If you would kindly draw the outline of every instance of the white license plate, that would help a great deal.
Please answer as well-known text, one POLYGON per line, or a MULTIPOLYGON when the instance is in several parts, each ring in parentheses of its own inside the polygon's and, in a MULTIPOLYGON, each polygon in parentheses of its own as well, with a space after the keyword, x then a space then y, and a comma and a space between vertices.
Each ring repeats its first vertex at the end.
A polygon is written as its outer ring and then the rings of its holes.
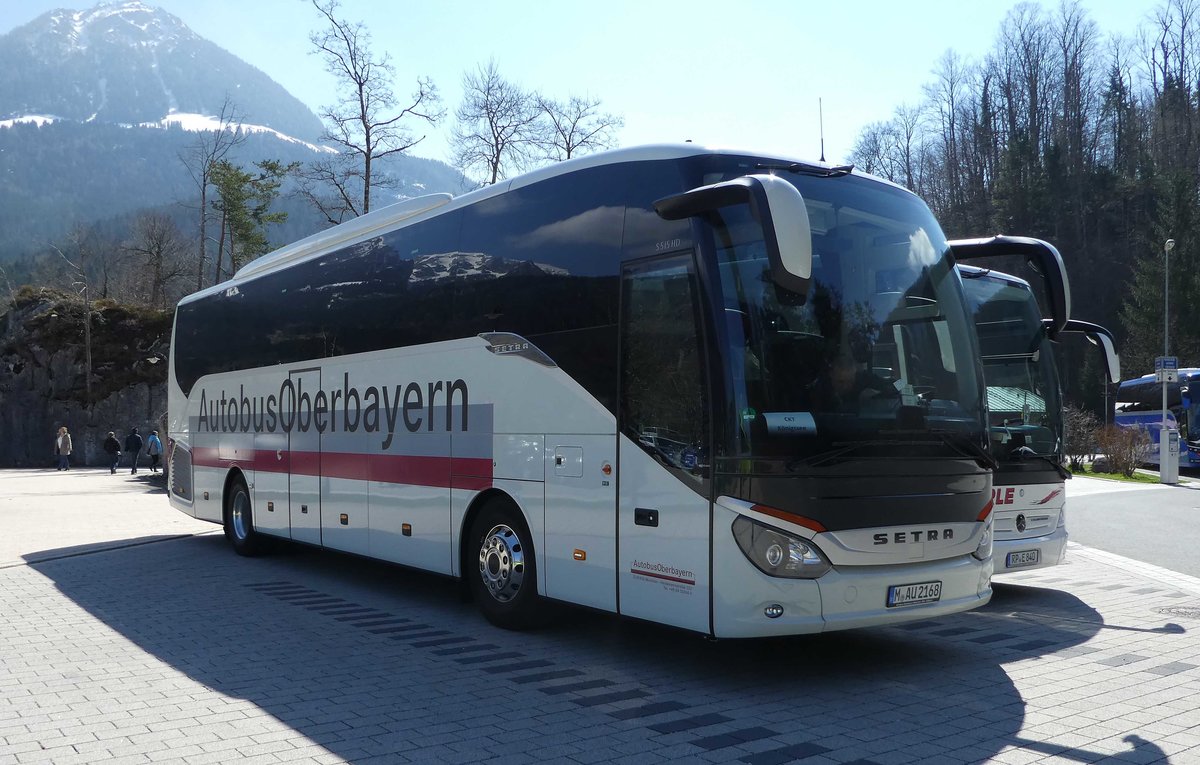
POLYGON ((938 581, 899 585, 895 585, 888 588, 887 597, 887 608, 914 605, 935 602, 940 599, 942 583, 938 581))
POLYGON ((1035 550, 1012 552, 1007 554, 1006 563, 1006 568, 1012 568, 1033 565, 1038 563, 1040 557, 1039 550, 1035 550))

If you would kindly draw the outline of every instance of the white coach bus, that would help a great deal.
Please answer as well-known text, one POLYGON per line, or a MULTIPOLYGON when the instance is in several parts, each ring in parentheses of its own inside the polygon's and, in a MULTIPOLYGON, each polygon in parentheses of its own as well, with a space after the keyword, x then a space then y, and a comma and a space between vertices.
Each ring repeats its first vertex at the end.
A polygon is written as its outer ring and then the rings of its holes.
POLYGON ((627 149, 571 160, 455 198, 436 195, 399 203, 295 243, 244 267, 231 280, 183 299, 176 312, 170 371, 170 502, 188 515, 222 524, 237 553, 257 554, 271 537, 302 542, 463 578, 489 621, 518 628, 538 621, 543 598, 569 602, 721 637, 780 635, 896 623, 975 608, 991 598, 991 461, 978 345, 960 279, 942 231, 924 203, 906 190, 845 168, 687 145, 627 149))
POLYGON ((1111 333, 1098 325, 1065 317, 1070 305, 1068 281, 1057 252, 1051 245, 1037 240, 997 237, 987 240, 950 242, 952 250, 960 260, 970 259, 972 252, 987 252, 992 255, 1037 254, 1052 317, 1044 318, 1029 282, 1008 274, 962 264, 958 265, 977 328, 987 390, 992 451, 998 462, 993 484, 994 570, 995 574, 1056 565, 1064 561, 1067 541, 1065 480, 1070 477, 1064 458, 1064 415, 1056 343, 1066 335, 1083 334, 1099 347, 1108 381, 1120 380, 1119 363, 1111 333))

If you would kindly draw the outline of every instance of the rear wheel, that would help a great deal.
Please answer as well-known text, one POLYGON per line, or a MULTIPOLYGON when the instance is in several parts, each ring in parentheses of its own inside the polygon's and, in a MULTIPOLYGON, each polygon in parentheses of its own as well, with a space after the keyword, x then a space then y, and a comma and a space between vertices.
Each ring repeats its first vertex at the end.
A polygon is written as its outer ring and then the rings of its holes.
POLYGON ((231 481, 224 508, 224 532, 237 554, 245 556, 257 556, 265 550, 265 539, 254 530, 250 496, 244 479, 238 476, 231 481))
POLYGON ((543 605, 536 589, 536 562, 530 534, 521 514, 511 502, 493 499, 481 511, 472 525, 471 536, 464 565, 474 598, 485 617, 492 623, 502 628, 520 630, 538 626, 543 616, 543 605))

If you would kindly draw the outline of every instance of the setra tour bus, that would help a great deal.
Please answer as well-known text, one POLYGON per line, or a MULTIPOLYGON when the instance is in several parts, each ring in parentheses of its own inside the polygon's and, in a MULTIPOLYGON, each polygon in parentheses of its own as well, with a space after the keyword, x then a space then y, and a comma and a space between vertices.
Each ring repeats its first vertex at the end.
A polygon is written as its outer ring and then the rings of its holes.
MULTIPOLYGON (((1064 463, 1064 414, 1054 341, 1066 334, 1083 334, 1101 348, 1108 380, 1120 380, 1119 362, 1111 334, 1101 326, 1077 320, 1061 321, 1061 315, 1044 320, 1029 283, 1014 276, 959 263, 959 268, 978 332, 987 393, 992 451, 998 462, 993 484, 994 573, 1053 566, 1064 561, 1067 541, 1065 480, 1071 476, 1064 463)), ((1056 251, 1049 244, 1023 239, 1027 246, 1045 245, 1044 270, 1051 305, 1069 307, 1069 288, 1056 251)), ((961 251, 959 242, 950 242, 957 256, 961 251)), ((1004 246, 1004 242, 992 241, 990 247, 1004 246)))
POLYGON ((847 168, 684 145, 626 149, 574 159, 454 198, 441 194, 400 202, 300 241, 244 266, 232 279, 182 299, 175 314, 170 372, 170 502, 188 515, 221 524, 237 553, 253 555, 274 539, 292 540, 461 578, 490 622, 513 629, 535 624, 548 598, 723 637, 781 635, 897 623, 975 608, 991 598, 991 475, 984 391, 975 332, 947 241, 925 204, 906 190, 847 168))

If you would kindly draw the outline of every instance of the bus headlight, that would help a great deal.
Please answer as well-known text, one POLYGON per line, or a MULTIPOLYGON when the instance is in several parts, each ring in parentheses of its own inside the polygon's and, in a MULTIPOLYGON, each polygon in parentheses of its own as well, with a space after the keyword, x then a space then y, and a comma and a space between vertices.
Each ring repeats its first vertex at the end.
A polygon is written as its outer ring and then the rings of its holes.
POLYGON ((809 541, 765 525, 744 516, 737 516, 732 525, 732 531, 739 548, 755 567, 769 576, 805 579, 815 579, 829 571, 831 566, 815 545, 809 541))
POLYGON ((976 550, 972 553, 974 557, 982 561, 991 557, 993 550, 992 525, 992 520, 990 516, 985 526, 979 543, 976 550))
POLYGON ((1066 523, 1065 518, 1065 502, 1063 506, 1060 510, 1057 524, 1057 528, 1064 528, 1066 523))

